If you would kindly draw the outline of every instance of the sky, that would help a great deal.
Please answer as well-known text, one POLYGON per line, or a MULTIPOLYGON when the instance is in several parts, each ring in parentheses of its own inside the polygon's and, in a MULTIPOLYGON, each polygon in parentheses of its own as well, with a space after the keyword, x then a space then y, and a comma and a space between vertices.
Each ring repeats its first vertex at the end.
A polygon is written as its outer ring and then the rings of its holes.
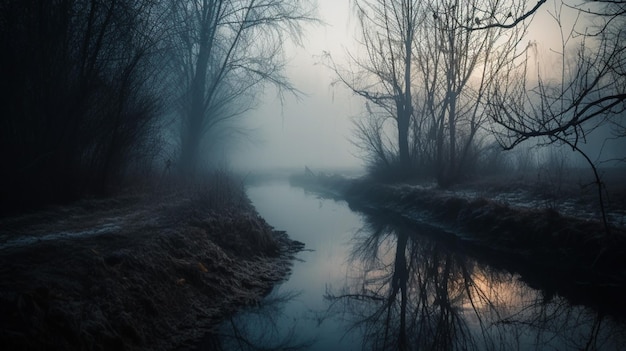
MULTIPOLYGON (((307 166, 314 170, 351 167, 362 167, 363 163, 357 156, 359 151, 349 142, 352 134, 352 119, 363 113, 364 101, 353 94, 340 84, 332 84, 335 79, 333 72, 327 67, 320 63, 322 52, 329 52, 337 63, 345 63, 347 50, 355 52, 355 34, 356 22, 349 0, 318 0, 318 16, 327 25, 306 25, 302 46, 287 45, 287 55, 289 62, 286 73, 296 87, 305 94, 298 99, 288 95, 282 104, 273 89, 267 89, 260 99, 262 104, 248 116, 248 125, 252 132, 248 142, 238 145, 230 159, 232 168, 247 170, 252 169, 303 168, 307 166)), ((542 61, 555 60, 553 51, 560 51, 560 39, 558 27, 550 14, 555 12, 555 1, 550 0, 538 11, 533 20, 527 38, 523 43, 536 42, 542 61)), ((562 15, 566 27, 572 23, 576 12, 565 8, 562 15)))

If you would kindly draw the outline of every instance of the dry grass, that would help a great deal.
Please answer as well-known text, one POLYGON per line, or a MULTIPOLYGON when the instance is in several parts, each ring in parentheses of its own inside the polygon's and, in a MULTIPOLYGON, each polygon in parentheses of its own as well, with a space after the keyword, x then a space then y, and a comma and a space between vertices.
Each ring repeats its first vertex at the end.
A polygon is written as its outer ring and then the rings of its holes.
POLYGON ((284 233, 274 231, 255 211, 247 199, 239 182, 222 173, 206 178, 202 186, 174 188, 155 194, 137 194, 124 198, 82 202, 70 207, 62 207, 14 218, 4 218, 0 233, 0 321, 0 344, 9 349, 78 349, 87 350, 110 349, 171 349, 190 340, 199 338, 224 317, 240 306, 257 303, 274 283, 284 278, 289 272, 292 253, 302 247, 299 243, 291 242, 284 233), (35 238, 29 241, 17 240, 27 237, 35 238))

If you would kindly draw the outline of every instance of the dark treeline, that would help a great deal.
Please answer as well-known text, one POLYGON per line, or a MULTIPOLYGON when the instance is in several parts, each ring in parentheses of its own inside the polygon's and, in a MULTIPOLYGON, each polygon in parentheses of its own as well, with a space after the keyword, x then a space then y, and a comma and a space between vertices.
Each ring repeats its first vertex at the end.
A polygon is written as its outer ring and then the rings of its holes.
POLYGON ((133 179, 145 183, 151 172, 158 176, 171 171, 187 179, 199 170, 201 151, 208 136, 215 137, 219 128, 227 129, 229 122, 254 107, 254 91, 269 81, 281 91, 296 91, 282 74, 283 62, 282 47, 287 35, 299 39, 301 22, 313 19, 307 2, 279 0, 167 0, 5 0, 0 5, 0 56, 2 124, 0 130, 0 143, 2 166, 0 213, 93 196, 109 196, 133 179))
POLYGON ((35 204, 75 199, 86 194, 105 195, 111 186, 119 183, 131 167, 155 152, 154 137, 159 107, 158 98, 150 83, 153 69, 148 44, 144 37, 147 30, 145 7, 150 3, 126 0, 108 1, 60 0, 47 1, 33 0, 3 1, 0 10, 0 66, 2 73, 0 103, 3 114, 0 141, 2 165, 2 210, 22 208, 35 204))

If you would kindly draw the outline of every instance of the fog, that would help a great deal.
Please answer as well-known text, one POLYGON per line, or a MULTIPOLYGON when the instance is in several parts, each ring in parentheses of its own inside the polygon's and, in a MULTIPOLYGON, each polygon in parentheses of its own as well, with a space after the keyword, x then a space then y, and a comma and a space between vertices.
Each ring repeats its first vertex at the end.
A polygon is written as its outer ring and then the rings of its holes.
POLYGON ((10 193, 3 207, 13 208, 16 200, 26 206, 80 198, 86 194, 106 196, 143 177, 162 178, 164 174, 190 179, 204 169, 226 167, 241 171, 281 168, 323 170, 338 168, 376 169, 390 175, 399 170, 446 185, 457 182, 467 174, 488 170, 486 152, 499 144, 511 148, 574 143, 600 166, 624 158, 623 75, 598 68, 624 65, 619 59, 622 47, 612 26, 601 36, 581 36, 601 20, 588 14, 577 19, 584 9, 572 9, 555 0, 547 1, 531 16, 533 6, 523 2, 498 3, 489 11, 478 8, 492 3, 411 2, 409 12, 387 19, 385 7, 398 4, 378 1, 254 1, 243 7, 240 2, 219 1, 231 9, 205 18, 195 15, 214 12, 213 2, 126 0, 122 3, 75 0, 65 6, 40 0, 42 11, 33 11, 29 4, 13 1, 3 4, 0 22, 3 49, 2 105, 6 108, 0 142, 6 169, 2 179, 10 193), (585 91, 588 80, 594 84, 583 96, 585 108, 578 108, 577 91, 585 91), (410 29, 403 28, 402 16, 415 16, 410 29), (458 55, 473 63, 457 71, 458 55), (532 112, 538 106, 559 106, 561 110, 532 112), (219 28, 219 36, 211 36, 207 28, 219 28), (363 12, 372 11, 369 16, 358 16, 357 3, 363 12), (480 29, 481 23, 492 23, 493 27, 480 29), (384 21, 396 22, 385 30, 384 21), (623 137, 606 142, 617 133, 623 137), (593 52, 601 44, 604 52, 593 52), (506 117, 513 110, 516 118, 506 117), (490 37, 488 45, 479 44, 490 37))
POLYGON ((318 15, 323 23, 306 25, 302 44, 289 44, 286 54, 289 61, 286 74, 300 92, 300 96, 286 95, 282 100, 272 88, 263 92, 262 104, 247 116, 248 132, 244 143, 236 146, 231 155, 230 165, 236 169, 302 168, 306 166, 316 169, 343 168, 360 168, 363 162, 356 156, 357 150, 349 141, 352 131, 351 118, 358 116, 364 105, 362 100, 336 81, 333 71, 322 63, 322 54, 326 52, 343 57, 347 49, 352 51, 354 44, 354 24, 351 13, 350 3, 327 0, 319 0, 318 5, 318 15))
MULTIPOLYGON (((328 52, 339 65, 348 65, 348 56, 362 50, 357 42, 359 31, 353 4, 349 1, 318 0, 318 16, 322 23, 305 25, 304 39, 300 44, 289 43, 286 52, 288 63, 285 74, 301 93, 297 96, 288 94, 280 97, 275 89, 269 88, 260 93, 260 103, 257 108, 246 115, 245 135, 238 138, 223 151, 222 156, 227 158, 230 166, 235 169, 245 171, 257 169, 264 170, 277 168, 301 169, 305 166, 315 169, 361 168, 365 165, 359 150, 350 140, 354 140, 354 119, 365 116, 365 100, 355 94, 338 81, 336 74, 323 61, 322 55, 328 52)), ((559 8, 559 1, 550 1, 538 10, 521 45, 535 44, 533 60, 537 61, 536 69, 549 78, 557 76, 560 71, 554 69, 559 60, 562 44, 558 26, 554 19, 555 11, 560 10, 562 23, 565 33, 575 27, 580 31, 591 23, 583 18, 577 18, 578 11, 565 7, 559 8)), ((623 164, 613 160, 623 158, 623 151, 626 147, 624 138, 614 138, 614 132, 611 126, 605 126, 589 134, 580 147, 594 160, 604 165, 619 166, 623 164)), ((567 160, 571 165, 584 166, 585 161, 573 152, 567 160)), ((522 147, 531 148, 545 141, 529 140, 522 147)), ((550 147, 533 149, 539 154, 551 153, 550 147)), ((567 147, 556 147, 565 150, 567 155, 567 147)))
POLYGON ((301 347, 320 339, 317 350, 338 349, 334 335, 349 348, 397 349, 537 349, 571 347, 619 349, 626 337, 625 317, 626 265, 626 12, 623 2, 608 0, 467 0, 0 0, 0 185, 0 344, 7 349, 78 349, 93 345, 99 349, 206 349, 229 349, 226 339, 245 349, 275 349, 246 339, 247 326, 262 338, 280 336, 276 349, 299 349, 288 342, 304 336, 301 347), (355 330, 355 342, 344 336, 355 330))
POLYGON ((308 50, 300 50, 298 60, 293 62, 289 69, 289 74, 292 80, 304 94, 297 99, 290 95, 283 101, 272 91, 265 92, 263 104, 249 115, 249 138, 244 138, 245 142, 237 147, 231 161, 233 167, 238 169, 253 168, 267 169, 272 168, 301 167, 307 166, 317 168, 359 167, 361 162, 355 155, 356 150, 349 141, 351 130, 350 117, 357 115, 362 105, 361 101, 341 86, 331 86, 333 79, 330 70, 320 65, 315 65, 313 54, 307 59, 308 50))

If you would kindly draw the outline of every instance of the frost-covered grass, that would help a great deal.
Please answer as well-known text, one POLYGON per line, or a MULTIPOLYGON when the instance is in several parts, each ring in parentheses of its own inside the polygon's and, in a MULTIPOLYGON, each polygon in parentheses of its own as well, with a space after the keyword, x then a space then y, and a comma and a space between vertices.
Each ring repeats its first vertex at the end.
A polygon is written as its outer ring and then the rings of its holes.
MULTIPOLYGON (((482 197, 506 204, 512 207, 517 207, 527 209, 549 209, 557 212, 561 215, 587 221, 597 221, 602 219, 597 185, 587 169, 572 168, 564 171, 558 177, 548 172, 535 172, 483 178, 455 186, 451 190, 451 194, 473 198, 482 197)), ((626 228, 626 169, 618 169, 614 168, 602 170, 602 191, 609 222, 612 226, 626 228)))
POLYGON ((121 349, 134 350, 173 349, 200 337, 237 308, 258 302, 271 287, 289 272, 292 253, 301 248, 301 244, 291 241, 285 233, 275 231, 256 212, 247 198, 241 182, 224 172, 215 172, 195 183, 161 188, 156 191, 135 190, 121 197, 98 200, 85 200, 69 206, 57 207, 0 220, 0 312, 0 344, 9 349, 82 349, 86 344, 98 349, 121 349))

